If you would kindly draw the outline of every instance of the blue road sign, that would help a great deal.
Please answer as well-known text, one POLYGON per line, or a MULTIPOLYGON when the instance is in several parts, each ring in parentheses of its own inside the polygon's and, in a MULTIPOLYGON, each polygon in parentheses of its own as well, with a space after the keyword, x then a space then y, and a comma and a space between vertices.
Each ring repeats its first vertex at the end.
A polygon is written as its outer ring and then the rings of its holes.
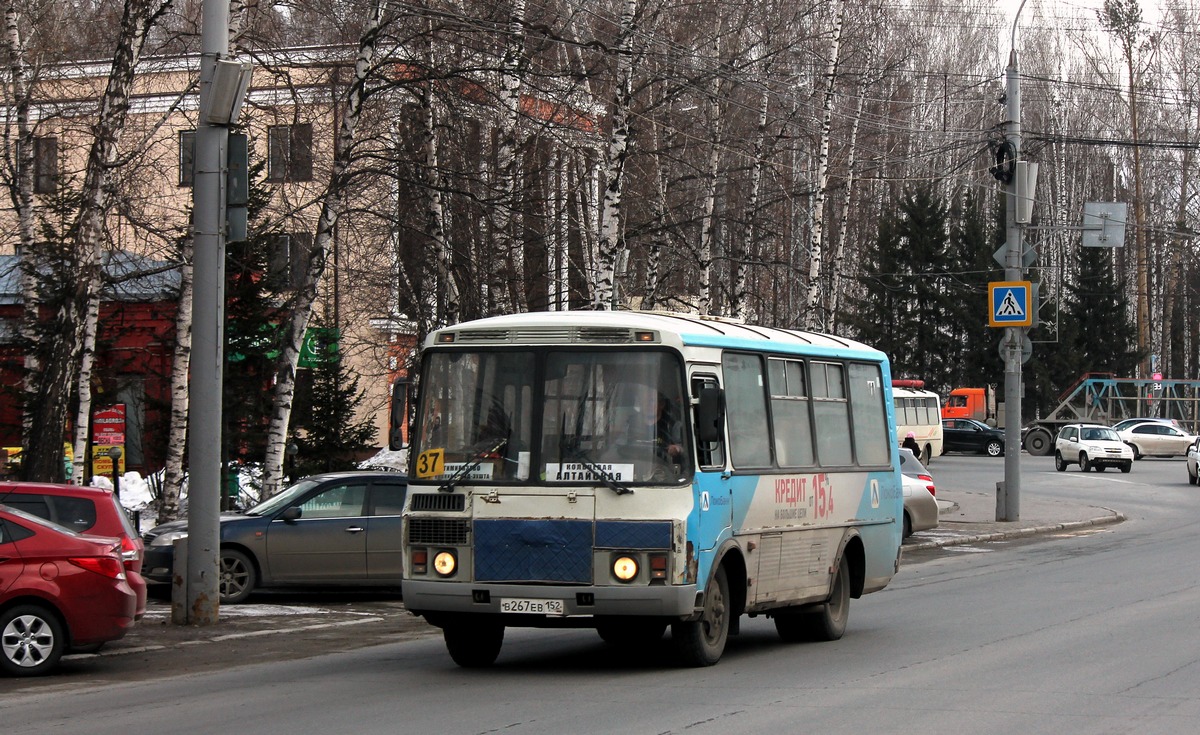
POLYGON ((1031 327, 1033 316, 1030 306, 1031 283, 1027 281, 1016 281, 1012 282, 989 282, 989 327, 1031 327))

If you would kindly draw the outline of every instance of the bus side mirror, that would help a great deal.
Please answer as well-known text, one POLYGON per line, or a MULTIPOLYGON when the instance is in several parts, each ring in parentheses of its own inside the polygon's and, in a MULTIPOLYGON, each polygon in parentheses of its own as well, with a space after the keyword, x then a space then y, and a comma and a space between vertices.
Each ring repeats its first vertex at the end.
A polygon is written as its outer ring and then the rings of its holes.
POLYGON ((723 392, 719 387, 703 387, 700 391, 696 414, 697 440, 703 443, 718 442, 723 440, 724 405, 723 392))

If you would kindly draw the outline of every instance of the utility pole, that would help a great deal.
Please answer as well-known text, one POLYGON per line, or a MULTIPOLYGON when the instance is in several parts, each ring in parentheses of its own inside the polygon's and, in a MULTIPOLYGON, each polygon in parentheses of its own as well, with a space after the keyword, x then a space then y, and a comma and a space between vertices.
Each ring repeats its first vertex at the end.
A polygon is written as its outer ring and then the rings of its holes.
POLYGON ((217 62, 228 53, 228 1, 204 0, 202 8, 200 111, 195 138, 193 204, 193 236, 194 240, 193 345, 190 370, 188 458, 189 472, 187 565, 186 574, 186 622, 193 625, 213 625, 218 621, 218 564, 219 542, 221 411, 223 352, 225 223, 224 216, 226 148, 228 143, 228 128, 210 122, 208 112, 212 107, 217 62))
MULTIPOLYGON (((228 178, 229 126, 236 122, 250 79, 250 64, 228 61, 229 31, 229 0, 204 0, 202 8, 201 63, 199 93, 199 111, 195 139, 193 189, 193 345, 190 369, 188 443, 189 480, 188 533, 183 594, 187 605, 173 605, 173 622, 210 626, 218 621, 219 579, 219 520, 221 497, 221 448, 225 246, 228 223, 226 210, 228 178)), ((243 189, 242 176, 235 176, 235 189, 243 189)))
MULTIPOLYGON (((1022 414, 1022 348, 1025 335, 1022 327, 1006 327, 1002 345, 1005 379, 1004 394, 1006 419, 1005 424, 1005 478, 998 492, 996 511, 996 521, 1019 521, 1021 424, 1022 414)), ((1022 231, 1017 222, 1017 189, 1021 176, 1014 170, 1005 185, 1006 211, 1005 279, 1009 282, 1021 281, 1024 276, 1022 231)), ((1005 141, 1011 148, 1013 169, 1020 160, 1021 144, 1021 115, 1020 82, 1017 54, 1014 44, 1010 51, 1009 63, 1006 69, 1006 108, 1005 141)), ((1014 19, 1014 42, 1016 23, 1014 19)))

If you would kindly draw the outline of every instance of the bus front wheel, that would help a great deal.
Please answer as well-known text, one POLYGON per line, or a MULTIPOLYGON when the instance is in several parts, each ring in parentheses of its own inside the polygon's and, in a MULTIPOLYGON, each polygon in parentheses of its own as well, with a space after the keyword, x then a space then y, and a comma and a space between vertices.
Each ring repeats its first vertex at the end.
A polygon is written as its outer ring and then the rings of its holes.
POLYGON ((504 635, 504 626, 500 623, 457 621, 446 623, 443 628, 443 635, 448 652, 455 663, 464 668, 481 668, 490 666, 496 661, 502 646, 504 635))
POLYGON ((722 656, 730 631, 730 601, 728 584, 724 568, 719 566, 705 594, 704 609, 700 619, 693 621, 677 622, 672 624, 672 637, 682 660, 687 665, 697 667, 714 665, 722 656))

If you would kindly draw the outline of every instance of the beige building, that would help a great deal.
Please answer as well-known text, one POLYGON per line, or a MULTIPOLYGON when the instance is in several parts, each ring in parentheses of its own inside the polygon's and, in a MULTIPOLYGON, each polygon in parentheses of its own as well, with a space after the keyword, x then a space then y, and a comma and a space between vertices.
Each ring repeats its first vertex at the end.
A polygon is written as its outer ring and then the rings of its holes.
MULTIPOLYGON (((261 183, 271 193, 264 214, 266 224, 276 232, 270 266, 299 284, 309 254, 322 195, 329 180, 334 143, 356 49, 348 46, 289 50, 265 58, 254 68, 251 86, 242 110, 239 130, 248 134, 251 163, 262 166, 261 183)), ((144 59, 139 65, 127 121, 121 138, 122 164, 113 174, 113 205, 106 225, 109 247, 163 260, 178 259, 178 243, 187 231, 192 200, 192 150, 198 110, 199 55, 144 59)), ((388 214, 398 210, 396 187, 360 182, 350 200, 351 213, 340 221, 319 291, 313 326, 339 328, 343 353, 368 394, 363 409, 376 423, 378 446, 387 445, 389 387, 411 353, 410 325, 399 312, 396 229, 388 214)), ((56 211, 68 211, 67 196, 81 185, 98 104, 110 70, 109 61, 41 69, 34 87, 34 189, 39 212, 53 224, 56 211)), ((363 117, 359 146, 363 155, 395 148, 396 122, 377 108, 363 117)), ((12 253, 19 239, 10 203, 0 211, 5 252, 12 253)))

